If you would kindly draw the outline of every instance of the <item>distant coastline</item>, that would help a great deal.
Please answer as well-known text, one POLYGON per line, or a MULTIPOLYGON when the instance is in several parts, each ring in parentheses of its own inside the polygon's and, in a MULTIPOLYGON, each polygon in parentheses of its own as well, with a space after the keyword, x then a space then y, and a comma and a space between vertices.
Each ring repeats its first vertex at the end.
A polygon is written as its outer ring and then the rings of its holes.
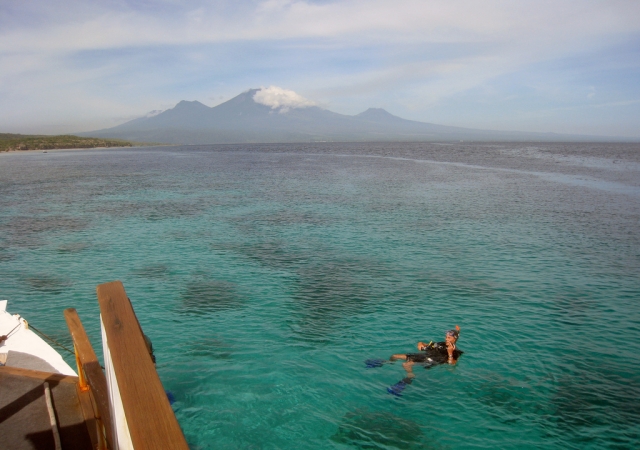
POLYGON ((0 133, 0 152, 40 150, 71 149, 107 148, 116 147, 133 147, 154 145, 154 144, 107 138, 80 137, 73 135, 59 135, 55 136, 47 135, 28 135, 4 133, 0 133))

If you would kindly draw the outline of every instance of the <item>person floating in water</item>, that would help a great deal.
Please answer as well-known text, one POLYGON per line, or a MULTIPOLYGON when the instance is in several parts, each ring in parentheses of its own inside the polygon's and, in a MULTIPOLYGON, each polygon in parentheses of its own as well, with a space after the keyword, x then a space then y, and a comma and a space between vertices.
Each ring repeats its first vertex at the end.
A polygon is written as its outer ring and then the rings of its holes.
MULTIPOLYGON (((388 392, 399 397, 406 386, 412 382, 415 375, 413 372, 413 367, 415 363, 422 364, 427 369, 440 364, 448 364, 455 365, 460 356, 463 352, 457 349, 456 344, 459 337, 460 328, 457 324, 455 329, 450 330, 445 333, 445 341, 436 343, 430 342, 427 344, 422 342, 418 342, 417 347, 420 353, 395 354, 391 356, 389 361, 404 360, 403 367, 408 375, 405 378, 391 387, 387 388, 388 392)), ((388 361, 380 360, 368 360, 364 362, 368 368, 378 367, 388 361)))
POLYGON ((456 344, 459 337, 460 328, 457 324, 455 328, 446 332, 444 342, 430 343, 426 344, 418 341, 417 348, 422 353, 395 354, 391 356, 390 361, 404 360, 403 367, 407 373, 408 377, 413 378, 414 376, 412 368, 415 363, 424 363, 426 368, 436 365, 446 363, 455 365, 458 359, 463 352, 457 349, 456 344))

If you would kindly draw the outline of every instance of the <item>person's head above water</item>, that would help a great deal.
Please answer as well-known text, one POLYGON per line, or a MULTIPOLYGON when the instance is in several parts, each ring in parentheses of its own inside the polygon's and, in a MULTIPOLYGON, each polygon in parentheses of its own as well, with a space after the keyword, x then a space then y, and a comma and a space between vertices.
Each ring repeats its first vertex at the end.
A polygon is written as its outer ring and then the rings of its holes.
POLYGON ((448 360, 449 364, 455 364, 457 357, 454 352, 456 351, 456 343, 459 336, 460 328, 457 324, 454 330, 450 330, 446 332, 446 344, 448 356, 448 360))
POLYGON ((459 337, 460 328, 457 324, 455 328, 456 329, 448 330, 445 335, 447 344, 448 343, 455 343, 459 337))

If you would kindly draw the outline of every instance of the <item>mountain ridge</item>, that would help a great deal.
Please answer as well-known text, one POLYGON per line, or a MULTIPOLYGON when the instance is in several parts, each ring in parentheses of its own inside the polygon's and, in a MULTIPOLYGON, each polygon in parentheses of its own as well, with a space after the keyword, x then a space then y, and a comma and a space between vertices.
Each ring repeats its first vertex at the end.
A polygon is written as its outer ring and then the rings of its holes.
POLYGON ((111 128, 78 134, 85 136, 174 144, 276 143, 281 142, 352 141, 579 141, 616 141, 620 138, 546 133, 538 133, 474 129, 407 120, 394 115, 381 108, 370 108, 354 116, 340 114, 315 106, 298 107, 283 105, 274 107, 256 101, 255 96, 261 89, 250 89, 214 107, 209 107, 196 100, 192 101, 181 100, 175 107, 154 115, 141 117, 111 128))

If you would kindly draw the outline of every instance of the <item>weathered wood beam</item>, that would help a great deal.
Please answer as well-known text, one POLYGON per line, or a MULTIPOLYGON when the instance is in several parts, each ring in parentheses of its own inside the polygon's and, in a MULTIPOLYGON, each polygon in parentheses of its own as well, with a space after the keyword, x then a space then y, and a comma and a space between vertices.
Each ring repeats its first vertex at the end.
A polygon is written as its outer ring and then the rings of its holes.
POLYGON ((90 388, 91 394, 95 403, 96 412, 104 427, 108 447, 113 449, 113 431, 108 390, 106 379, 99 361, 84 329, 76 310, 72 308, 64 310, 64 315, 73 341, 77 359, 80 363, 78 369, 84 375, 79 374, 81 380, 85 379, 90 388))
POLYGON ((188 446, 148 352, 142 332, 132 306, 120 280, 99 285, 97 291, 104 331, 125 414, 132 444, 136 450, 148 449, 152 450, 163 449, 188 450, 188 446))

